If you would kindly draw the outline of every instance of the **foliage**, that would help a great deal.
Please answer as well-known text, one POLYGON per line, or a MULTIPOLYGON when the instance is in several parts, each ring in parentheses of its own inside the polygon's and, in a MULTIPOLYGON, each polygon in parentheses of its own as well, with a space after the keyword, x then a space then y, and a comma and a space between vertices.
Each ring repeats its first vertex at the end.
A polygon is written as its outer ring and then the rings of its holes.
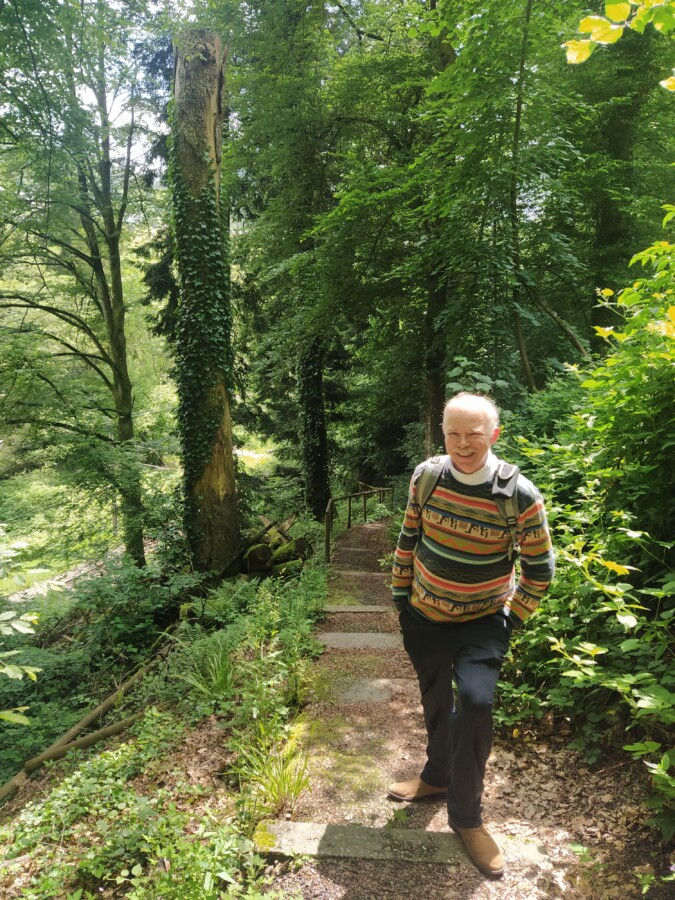
MULTIPOLYGON (((585 62, 597 47, 614 44, 622 38, 625 29, 631 29, 642 34, 648 24, 652 24, 656 31, 667 34, 675 28, 675 2, 671 0, 648 0, 644 2, 613 0, 608 0, 605 4, 605 16, 593 15, 587 16, 580 21, 578 28, 579 32, 590 35, 587 39, 567 41, 563 46, 567 49, 567 61, 574 64, 585 62)), ((661 86, 669 90, 675 90, 675 77, 671 77, 661 82, 661 86)))
MULTIPOLYGON (((11 679, 21 680, 25 675, 34 682, 37 678, 37 673, 41 671, 40 667, 20 664, 15 661, 7 661, 21 652, 17 650, 10 650, 8 651, 0 651, 0 675, 4 675, 11 679)), ((34 633, 32 626, 36 621, 37 617, 33 614, 27 613, 20 615, 13 610, 0 612, 0 634, 9 635, 15 632, 26 634, 34 633)), ((22 706, 7 710, 0 710, 0 720, 16 724, 29 724, 28 720, 23 714, 29 707, 22 706)))
MULTIPOLYGON (((662 242, 635 256, 633 263, 652 270, 620 293, 614 303, 604 298, 621 325, 598 329, 611 346, 603 362, 587 373, 573 367, 565 380, 573 380, 571 417, 557 426, 551 443, 541 447, 536 437, 516 439, 516 445, 550 503, 550 519, 558 552, 558 576, 544 607, 517 637, 505 695, 507 710, 501 713, 504 722, 551 711, 569 721, 576 735, 573 745, 597 760, 604 741, 620 742, 646 758, 656 791, 650 803, 656 814, 653 819, 666 837, 672 834, 675 777, 665 745, 673 731, 675 696, 673 621, 675 614, 675 583, 672 578, 673 475, 670 457, 675 435, 671 411, 675 329, 673 246, 662 242)), ((554 404, 561 391, 552 389, 554 404)))
MULTIPOLYGON (((261 861, 252 853, 250 843, 231 825, 223 825, 207 805, 198 827, 194 827, 190 814, 180 809, 180 798, 161 788, 150 797, 139 794, 130 781, 142 771, 148 775, 181 734, 179 722, 171 715, 150 709, 129 741, 84 760, 42 800, 28 804, 10 826, 2 828, 2 838, 10 848, 9 856, 1 866, 5 873, 12 871, 12 858, 41 847, 41 868, 22 895, 28 898, 40 898, 62 892, 65 884, 74 882, 87 892, 106 889, 110 885, 125 885, 125 896, 144 900, 160 895, 169 898, 217 898, 223 885, 239 885, 256 876, 261 861)), ((181 789, 188 798, 188 786, 181 789)))
POLYGON ((177 708, 173 713, 156 709, 157 681, 140 682, 130 701, 149 708, 129 739, 113 748, 86 755, 74 754, 63 764, 65 776, 39 800, 30 803, 0 835, 9 852, 0 866, 0 874, 7 876, 40 846, 39 862, 23 895, 35 899, 68 889, 81 898, 116 885, 130 898, 215 898, 224 895, 254 897, 263 861, 254 853, 250 836, 260 817, 273 809, 291 809, 308 781, 298 731, 291 728, 290 717, 300 700, 303 660, 316 649, 309 629, 325 598, 325 572, 311 568, 297 578, 284 583, 258 582, 223 583, 201 610, 203 625, 187 620, 180 624, 167 661, 167 670, 182 688, 179 694, 164 693, 161 699, 177 708), (232 771, 239 782, 237 814, 224 824, 220 796, 203 796, 202 789, 179 783, 174 789, 160 788, 147 795, 137 786, 164 774, 165 756, 181 738, 188 709, 196 719, 215 710, 228 734, 223 736, 236 756, 232 771), (199 798, 199 824, 195 822, 189 806, 199 798), (226 625, 210 633, 205 626, 215 623, 226 625))

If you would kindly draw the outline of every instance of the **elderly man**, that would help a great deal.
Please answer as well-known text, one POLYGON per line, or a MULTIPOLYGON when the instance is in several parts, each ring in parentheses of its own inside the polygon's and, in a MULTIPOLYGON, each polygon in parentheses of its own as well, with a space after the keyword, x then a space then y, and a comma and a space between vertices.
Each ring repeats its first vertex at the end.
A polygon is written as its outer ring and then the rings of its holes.
POLYGON ((492 744, 492 709, 494 693, 512 629, 533 613, 550 583, 554 572, 553 555, 542 498, 531 482, 521 475, 514 474, 511 484, 515 485, 511 528, 505 519, 504 502, 497 501, 504 467, 490 449, 499 436, 499 413, 493 402, 483 396, 462 392, 449 400, 444 410, 443 427, 447 456, 420 464, 413 474, 405 517, 395 553, 392 577, 393 600, 399 612, 404 645, 418 676, 428 740, 426 763, 419 777, 389 786, 390 798, 410 802, 447 796, 449 825, 460 836, 473 863, 486 875, 500 876, 505 868, 501 853, 483 823, 481 803, 485 770, 492 744), (428 499, 420 507, 420 481, 431 466, 433 472, 428 499), (516 583, 514 567, 514 535, 520 554, 520 574, 516 583))

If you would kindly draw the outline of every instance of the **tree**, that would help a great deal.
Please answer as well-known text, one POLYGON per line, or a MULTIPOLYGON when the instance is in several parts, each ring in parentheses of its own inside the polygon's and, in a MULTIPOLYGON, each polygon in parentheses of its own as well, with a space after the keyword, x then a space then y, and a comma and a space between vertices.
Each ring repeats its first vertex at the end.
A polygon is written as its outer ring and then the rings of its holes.
POLYGON ((44 354, 66 362, 65 373, 45 372, 40 365, 2 372, 7 390, 3 403, 5 419, 12 423, 29 422, 95 438, 119 450, 108 470, 120 497, 126 551, 140 565, 144 564, 142 500, 139 469, 134 450, 133 391, 129 370, 125 326, 126 309, 121 246, 129 216, 142 210, 142 167, 135 158, 141 139, 137 116, 142 104, 142 73, 136 50, 147 20, 143 0, 123 0, 111 7, 100 0, 86 0, 77 6, 50 1, 36 6, 18 1, 0 8, 6 50, 0 92, 3 107, 1 176, 4 189, 1 198, 3 288, 0 305, 5 310, 4 335, 30 335, 44 354), (80 379, 85 383, 83 404, 68 385, 80 379))
POLYGON ((270 407, 280 401, 284 408, 282 429, 287 428, 301 441, 299 457, 308 507, 322 519, 330 492, 328 451, 323 388, 324 353, 332 342, 332 326, 319 313, 320 284, 313 266, 314 243, 308 235, 316 217, 332 203, 325 158, 332 134, 321 103, 322 82, 327 72, 326 27, 330 20, 326 4, 285 0, 272 4, 252 2, 245 10, 245 38, 240 34, 236 58, 237 68, 231 100, 237 121, 232 165, 239 175, 233 200, 236 219, 244 225, 238 244, 238 263, 244 274, 238 289, 244 296, 243 305, 257 304, 257 351, 277 388, 290 370, 293 389, 291 397, 263 398, 270 407))
POLYGON ((239 521, 235 485, 231 417, 232 353, 230 333, 229 267, 226 250, 226 232, 220 186, 220 171, 224 94, 224 56, 221 38, 205 30, 184 31, 176 40, 175 99, 171 169, 174 240, 180 292, 175 350, 184 481, 185 525, 189 543, 198 569, 223 571, 234 558, 239 547, 239 521))

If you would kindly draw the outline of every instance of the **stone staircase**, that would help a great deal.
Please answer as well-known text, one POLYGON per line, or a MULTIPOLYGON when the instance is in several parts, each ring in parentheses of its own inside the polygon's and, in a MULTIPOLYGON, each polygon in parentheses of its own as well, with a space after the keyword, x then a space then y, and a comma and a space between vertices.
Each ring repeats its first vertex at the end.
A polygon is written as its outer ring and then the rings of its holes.
MULTIPOLYGON (((331 568, 329 602, 317 636, 327 650, 314 664, 314 694, 302 717, 310 783, 290 820, 265 821, 255 834, 258 851, 274 858, 307 858, 301 870, 312 877, 288 876, 273 885, 290 896, 363 900, 384 896, 405 899, 418 896, 428 898, 538 897, 559 896, 550 892, 553 863, 534 832, 494 828, 510 870, 500 883, 485 879, 469 862, 459 838, 449 830, 444 800, 402 805, 386 798, 387 784, 418 774, 424 761, 425 733, 415 674, 403 649, 397 618, 389 599, 389 573, 383 573, 377 560, 389 552, 385 523, 367 523, 353 528, 338 539, 331 568), (520 893, 507 888, 513 872, 548 885, 544 892, 520 893), (382 879, 384 864, 391 877, 382 879), (331 894, 337 882, 341 890, 331 894)), ((509 779, 508 765, 489 773, 494 792, 509 779)))

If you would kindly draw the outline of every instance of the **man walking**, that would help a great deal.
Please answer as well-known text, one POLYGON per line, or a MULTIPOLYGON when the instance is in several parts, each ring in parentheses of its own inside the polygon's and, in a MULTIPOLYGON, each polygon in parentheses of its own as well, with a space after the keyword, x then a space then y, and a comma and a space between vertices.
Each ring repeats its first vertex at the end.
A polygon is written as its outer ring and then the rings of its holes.
POLYGON ((462 392, 447 402, 442 423, 447 454, 436 464, 437 479, 427 500, 420 506, 420 481, 432 462, 421 463, 413 474, 406 511, 394 558, 392 581, 393 600, 398 610, 404 645, 418 676, 428 741, 426 763, 419 777, 389 786, 388 795, 398 801, 417 801, 447 795, 449 824, 461 838, 473 863, 485 874, 498 877, 505 871, 502 855, 483 823, 481 803, 485 770, 492 744, 492 707, 495 688, 512 629, 534 612, 553 577, 553 555, 542 498, 529 480, 518 474, 515 486, 512 527, 506 522, 503 503, 497 500, 502 464, 490 449, 499 436, 499 413, 493 402, 483 396, 462 392), (520 552, 520 575, 515 583, 513 529, 520 552))

